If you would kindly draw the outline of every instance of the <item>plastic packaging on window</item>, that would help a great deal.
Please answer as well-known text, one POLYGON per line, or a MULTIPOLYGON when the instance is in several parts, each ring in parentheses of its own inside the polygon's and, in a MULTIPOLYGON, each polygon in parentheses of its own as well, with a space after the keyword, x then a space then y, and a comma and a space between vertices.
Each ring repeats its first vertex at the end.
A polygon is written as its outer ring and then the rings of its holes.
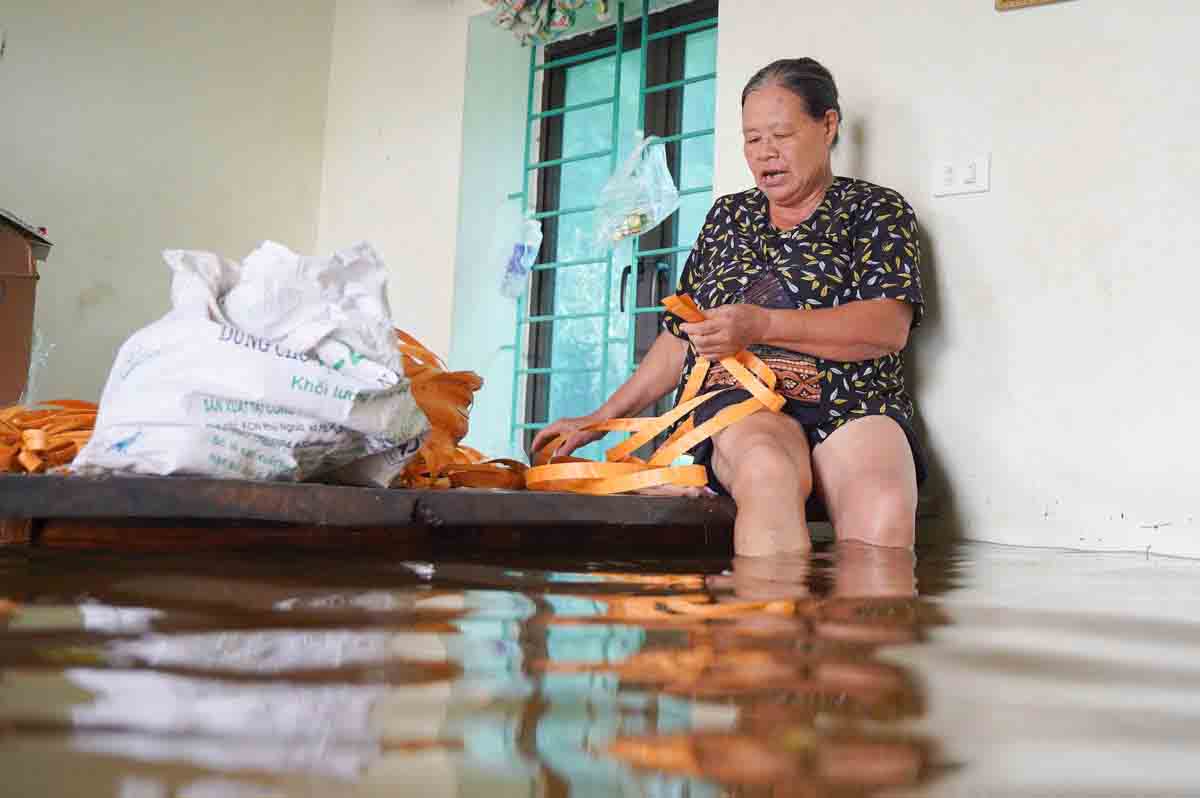
POLYGON ((641 139, 626 160, 605 185, 601 192, 596 212, 596 244, 601 249, 609 249, 622 240, 649 232, 666 220, 679 207, 679 194, 666 161, 665 144, 655 136, 641 139))
POLYGON ((500 208, 497 214, 492 247, 492 261, 501 266, 500 293, 508 298, 515 299, 521 296, 527 286, 529 273, 539 253, 543 236, 541 225, 538 221, 522 215, 516 203, 510 201, 500 208))

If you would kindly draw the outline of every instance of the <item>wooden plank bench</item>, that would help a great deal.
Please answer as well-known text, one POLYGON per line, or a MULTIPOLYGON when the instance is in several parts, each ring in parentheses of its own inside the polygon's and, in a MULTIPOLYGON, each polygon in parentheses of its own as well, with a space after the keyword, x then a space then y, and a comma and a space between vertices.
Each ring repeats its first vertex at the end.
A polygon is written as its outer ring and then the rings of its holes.
MULTIPOLYGON (((735 506, 729 498, 684 498, 641 496, 588 496, 579 494, 461 489, 437 491, 386 489, 178 477, 81 477, 0 475, 0 544, 139 550, 214 548, 292 547, 334 550, 366 549, 473 548, 623 552, 627 554, 662 552, 731 552, 735 506)), ((824 520, 819 507, 810 508, 810 520, 824 520)), ((925 501, 917 517, 930 516, 931 509, 925 501)))

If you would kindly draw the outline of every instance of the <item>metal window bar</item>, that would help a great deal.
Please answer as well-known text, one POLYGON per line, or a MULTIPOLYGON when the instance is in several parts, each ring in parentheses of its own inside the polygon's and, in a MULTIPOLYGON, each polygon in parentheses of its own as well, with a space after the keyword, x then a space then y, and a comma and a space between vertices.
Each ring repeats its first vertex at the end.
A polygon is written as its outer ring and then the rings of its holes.
POLYGON ((596 367, 526 367, 518 370, 518 374, 524 375, 571 374, 576 374, 595 373, 601 370, 596 367))
POLYGON ((532 269, 536 271, 556 270, 557 269, 568 268, 585 265, 593 265, 606 262, 606 258, 586 258, 582 259, 577 259, 549 262, 541 264, 534 264, 532 269))
POLYGON ((616 98, 612 97, 573 104, 545 110, 527 115, 529 122, 532 122, 602 106, 614 104, 616 98))
POLYGON ((676 89, 697 83, 713 80, 717 77, 717 72, 711 72, 706 74, 659 84, 647 87, 642 90, 643 95, 647 95, 676 89))
MULTIPOLYGON (((647 77, 647 48, 650 41, 649 21, 650 14, 646 13, 649 0, 643 0, 643 13, 640 20, 640 42, 639 89, 637 107, 638 117, 637 130, 645 130, 646 117, 647 77)), ((636 366, 637 330, 635 313, 629 313, 626 328, 626 374, 632 374, 636 366)), ((634 275, 631 286, 628 290, 632 292, 632 301, 627 302, 631 306, 636 305, 639 279, 639 250, 641 235, 634 239, 631 267, 634 275)))
POLYGON ((532 214, 531 218, 538 220, 549 218, 555 218, 570 215, 585 213, 590 213, 596 210, 596 206, 583 206, 539 212, 532 214))
MULTIPOLYGON (((516 300, 513 347, 513 380, 511 392, 510 418, 512 422, 509 438, 510 447, 516 447, 518 430, 515 425, 517 421, 521 380, 518 375, 522 350, 522 341, 526 326, 519 323, 525 315, 525 300, 527 292, 523 292, 516 300)), ((522 215, 528 211, 529 203, 529 171, 527 167, 529 162, 532 143, 531 125, 526 124, 520 176, 521 180, 521 189, 520 194, 522 215)), ((527 89, 527 110, 531 110, 534 106, 535 85, 538 69, 538 51, 536 47, 530 46, 530 65, 527 89)))
POLYGON ((525 319, 523 323, 541 323, 559 321, 578 320, 585 319, 606 317, 607 314, 600 312, 589 312, 587 313, 551 314, 546 314, 530 316, 525 319))
POLYGON ((645 39, 646 42, 659 40, 673 36, 699 32, 717 27, 718 23, 716 18, 686 24, 649 34, 645 39))
POLYGON ((544 62, 534 66, 534 71, 542 71, 579 64, 590 61, 598 60, 617 53, 617 45, 612 45, 604 48, 554 60, 544 62))
MULTIPOLYGON (((675 81, 670 81, 652 86, 647 86, 647 52, 651 42, 668 39, 673 36, 683 36, 717 27, 718 20, 713 18, 677 26, 651 33, 649 14, 643 14, 640 21, 641 59, 638 113, 638 129, 645 129, 646 102, 651 95, 715 79, 715 72, 675 81)), ((631 310, 628 316, 627 333, 627 373, 632 373, 637 366, 636 335, 638 318, 651 310, 637 307, 637 280, 633 280, 632 297, 628 297, 631 310)), ((673 255, 690 252, 692 245, 662 247, 646 250, 640 249, 640 235, 633 246, 633 268, 637 270, 642 258, 673 255)), ((664 143, 680 142, 690 138, 715 134, 715 128, 702 131, 693 131, 663 138, 664 143)), ((711 186, 680 190, 681 197, 711 192, 711 186)), ((674 265, 670 269, 670 286, 675 287, 678 279, 678 267, 674 265)))
POLYGON ((661 137, 658 139, 664 144, 676 143, 706 136, 712 136, 715 132, 714 128, 687 132, 661 137))
POLYGON ((537 162, 526 165, 526 170, 530 172, 564 165, 583 161, 592 160, 604 157, 615 155, 616 149, 611 147, 609 149, 587 153, 580 155, 560 158, 537 162))
POLYGON ((690 244, 685 246, 676 246, 647 250, 635 250, 635 257, 650 257, 668 255, 672 255, 691 251, 692 247, 690 244))

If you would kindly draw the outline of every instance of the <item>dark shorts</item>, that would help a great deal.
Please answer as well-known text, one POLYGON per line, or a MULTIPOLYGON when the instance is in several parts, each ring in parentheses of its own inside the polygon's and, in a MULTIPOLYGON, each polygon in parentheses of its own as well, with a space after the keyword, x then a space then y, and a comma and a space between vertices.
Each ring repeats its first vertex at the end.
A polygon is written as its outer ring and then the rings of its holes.
MULTIPOLYGON (((781 412, 797 420, 803 427, 811 449, 815 450, 836 428, 835 422, 818 408, 788 399, 781 412)), ((730 389, 703 404, 694 411, 694 426, 699 426, 710 419, 723 409, 749 399, 752 395, 744 389, 730 389)), ((899 412, 889 412, 884 414, 896 421, 904 432, 912 453, 918 486, 929 476, 924 453, 909 419, 899 412)), ((709 487, 722 495, 730 495, 717 478, 712 466, 714 446, 711 437, 690 450, 695 463, 704 465, 708 475, 709 487)), ((859 418, 866 418, 871 416, 859 416, 845 423, 851 423, 859 418)))

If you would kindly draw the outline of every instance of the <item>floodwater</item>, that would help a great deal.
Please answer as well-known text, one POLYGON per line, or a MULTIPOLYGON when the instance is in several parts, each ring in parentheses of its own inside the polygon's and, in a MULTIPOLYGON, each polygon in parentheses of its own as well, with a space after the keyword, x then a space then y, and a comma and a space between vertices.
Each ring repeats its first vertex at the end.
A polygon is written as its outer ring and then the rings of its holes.
POLYGON ((849 546, 820 548, 813 556, 769 561, 605 561, 457 555, 428 561, 286 553, 226 555, 105 555, 11 548, 0 552, 0 643, 0 795, 143 798, 268 798, 275 796, 1020 796, 1179 796, 1200 794, 1200 562, 1124 554, 1094 554, 969 544, 908 553, 849 546))

